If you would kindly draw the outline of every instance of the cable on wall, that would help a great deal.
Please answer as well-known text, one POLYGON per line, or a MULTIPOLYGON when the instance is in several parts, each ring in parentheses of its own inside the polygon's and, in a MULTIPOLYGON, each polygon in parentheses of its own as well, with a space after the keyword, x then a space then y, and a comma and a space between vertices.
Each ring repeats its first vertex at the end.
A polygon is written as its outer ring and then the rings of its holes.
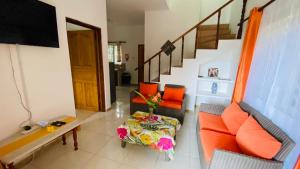
MULTIPOLYGON (((26 123, 29 123, 30 127, 32 123, 32 112, 28 109, 30 108, 26 107, 25 102, 24 104, 23 98, 17 83, 15 72, 14 63, 13 65, 12 54, 11 47, 9 44, 9 54, 10 64, 12 72, 13 82, 14 80, 14 85, 17 91, 19 98, 20 103, 23 109, 27 112, 28 116, 28 118, 19 125, 20 128, 24 127, 25 122, 26 123)), ((18 56, 18 51, 17 54, 18 56)), ((17 48, 17 45, 16 46, 17 48)))

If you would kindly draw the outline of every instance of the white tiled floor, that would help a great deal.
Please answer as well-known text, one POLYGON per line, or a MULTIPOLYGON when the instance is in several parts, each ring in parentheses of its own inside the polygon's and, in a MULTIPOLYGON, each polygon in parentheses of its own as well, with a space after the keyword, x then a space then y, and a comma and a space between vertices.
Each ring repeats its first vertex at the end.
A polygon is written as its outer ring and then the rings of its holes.
POLYGON ((78 151, 73 151, 72 143, 72 138, 69 136, 67 140, 69 145, 63 146, 60 140, 42 149, 34 155, 34 160, 22 169, 200 169, 200 163, 196 139, 196 116, 194 112, 186 112, 185 122, 180 131, 178 132, 176 149, 175 160, 166 162, 164 154, 155 151, 148 148, 137 145, 133 145, 127 144, 125 149, 121 148, 120 143, 115 131, 116 128, 125 121, 129 113, 129 92, 133 89, 129 87, 119 87, 117 90, 117 102, 109 112, 98 113, 89 118, 78 133, 79 149, 78 151))

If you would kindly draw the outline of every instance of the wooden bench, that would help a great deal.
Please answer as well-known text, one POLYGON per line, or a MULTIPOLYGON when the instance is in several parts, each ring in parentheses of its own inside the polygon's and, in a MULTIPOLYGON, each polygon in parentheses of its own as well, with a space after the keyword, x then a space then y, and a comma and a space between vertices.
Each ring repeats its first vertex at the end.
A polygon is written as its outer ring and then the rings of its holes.
MULTIPOLYGON (((78 150, 77 131, 78 126, 83 122, 83 120, 79 120, 75 118, 74 119, 74 120, 60 127, 57 127, 55 131, 50 132, 43 136, 23 145, 20 147, 4 155, 0 156, 1 166, 0 164, 1 169, 15 169, 14 164, 24 159, 38 150, 49 143, 53 141, 59 137, 62 137, 63 145, 66 145, 66 135, 68 132, 72 132, 73 136, 74 144, 74 151, 78 150)), ((0 143, 0 148, 6 146, 6 145, 15 143, 15 142, 25 138, 36 132, 38 132, 41 130, 46 130, 44 129, 37 129, 37 130, 30 133, 26 135, 22 135, 19 133, 1 142, 0 143)), ((61 117, 59 118, 55 120, 62 120, 68 118, 66 117, 61 117)))

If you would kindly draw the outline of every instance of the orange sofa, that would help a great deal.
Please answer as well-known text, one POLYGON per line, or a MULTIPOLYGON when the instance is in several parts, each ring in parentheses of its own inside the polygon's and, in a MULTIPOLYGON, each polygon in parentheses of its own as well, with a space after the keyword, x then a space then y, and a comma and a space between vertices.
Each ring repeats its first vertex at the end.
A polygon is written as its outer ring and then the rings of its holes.
MULTIPOLYGON (((163 92, 162 92, 158 90, 159 86, 158 84, 154 83, 140 83, 138 91, 144 95, 144 96, 149 98, 149 97, 154 95, 158 92, 160 92, 162 97, 162 102, 161 100, 160 104, 154 113, 160 115, 176 118, 180 121, 182 125, 184 121, 186 106, 185 91, 185 87, 180 85, 165 84, 165 88, 163 92)), ((137 111, 141 111, 148 112, 149 108, 145 101, 139 96, 134 92, 131 92, 130 97, 130 113, 132 114, 136 112, 137 111)))
POLYGON ((244 102, 238 104, 234 103, 226 108, 224 106, 208 104, 201 104, 198 116, 197 133, 201 164, 202 169, 255 169, 279 169, 283 167, 283 163, 288 154, 293 148, 295 144, 284 132, 268 119, 244 102))

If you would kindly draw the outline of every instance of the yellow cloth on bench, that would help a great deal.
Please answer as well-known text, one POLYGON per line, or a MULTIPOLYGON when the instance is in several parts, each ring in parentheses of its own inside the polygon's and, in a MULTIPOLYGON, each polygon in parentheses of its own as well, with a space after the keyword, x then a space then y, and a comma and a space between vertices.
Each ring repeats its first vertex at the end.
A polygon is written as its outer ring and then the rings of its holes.
MULTIPOLYGON (((51 133, 47 131, 47 128, 42 128, 22 138, 16 140, 1 147, 0 148, 0 157, 8 154, 22 147, 39 139, 51 133)), ((69 123, 74 121, 77 119, 74 117, 66 117, 63 121, 67 123, 69 123)), ((55 129, 54 131, 60 128, 61 127, 54 127, 55 129)))

